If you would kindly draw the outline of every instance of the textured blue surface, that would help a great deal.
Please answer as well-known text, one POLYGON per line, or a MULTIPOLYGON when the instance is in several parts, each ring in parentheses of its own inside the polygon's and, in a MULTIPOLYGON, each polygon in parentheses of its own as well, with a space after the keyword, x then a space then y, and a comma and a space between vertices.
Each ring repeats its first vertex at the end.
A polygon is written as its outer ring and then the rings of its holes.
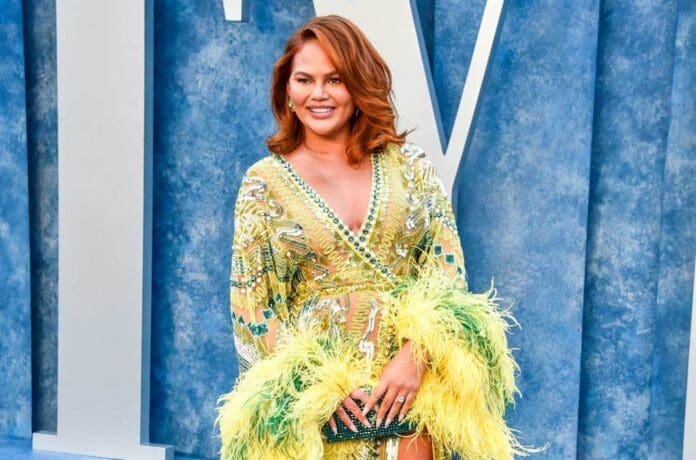
MULTIPOLYGON (((0 459, 5 460, 109 460, 107 458, 61 453, 37 450, 32 450, 31 440, 25 439, 6 439, 0 438, 0 459)), ((199 460, 201 457, 190 456, 181 454, 174 455, 175 460, 199 460)))
POLYGON ((19 439, 0 439, 0 459, 17 460, 95 460, 101 457, 81 456, 76 455, 35 450, 31 450, 31 441, 19 439))
POLYGON ((671 92, 671 117, 667 142, 662 197, 662 214, 657 299, 655 325, 655 349, 651 387, 652 391, 649 422, 651 449, 652 454, 662 453, 665 458, 681 458, 681 435, 683 431, 685 402, 684 398, 687 373, 689 342, 689 327, 691 320, 691 291, 693 284, 694 255, 696 251, 696 3, 692 1, 682 1, 679 6, 673 78, 671 92))
MULTIPOLYGON (((652 394, 653 360, 660 351, 656 338, 664 333, 676 333, 680 342, 689 341, 674 328, 665 331, 656 327, 656 307, 661 270, 678 261, 667 256, 661 267, 660 244, 663 228, 662 201, 672 96, 671 90, 676 28, 676 2, 635 2, 611 0, 602 3, 600 25, 588 231, 579 445, 581 456, 588 458, 676 458, 681 449, 681 437, 676 426, 668 434, 671 456, 664 451, 650 452, 649 425, 652 394)), ((694 255, 693 237, 691 247, 681 235, 673 240, 690 258, 694 255)), ((691 307, 683 290, 682 299, 673 304, 680 310, 691 307)), ((695 230, 691 227, 677 230, 687 236, 695 230)), ((684 268, 693 275, 693 264, 689 263, 684 268)), ((683 407, 683 395, 678 397, 683 407)), ((668 189, 678 184, 667 184, 668 189)))
POLYGON ((27 144, 29 160, 29 192, 31 237, 32 360, 34 372, 33 387, 33 431, 56 431, 57 353, 58 217, 57 117, 56 84, 56 33, 55 0, 33 0, 24 2, 27 103, 27 144))
POLYGON ((20 0, 0 0, 0 95, 0 322, 0 437, 29 437, 31 433, 31 316, 30 302, 29 215, 24 66, 22 6, 20 0))
POLYGON ((449 140, 455 119, 479 28, 485 2, 484 0, 439 0, 435 2, 434 15, 434 43, 430 52, 430 60, 442 127, 445 137, 449 140), (451 14, 454 10, 458 14, 451 14))
POLYGON ((229 313, 228 285, 234 200, 243 173, 249 165, 265 154, 265 137, 273 132, 273 120, 269 110, 270 70, 290 33, 314 14, 309 1, 249 2, 249 22, 237 24, 223 22, 222 2, 158 1, 155 5, 155 61, 154 230, 152 327, 151 442, 174 444, 178 451, 213 457, 219 448, 218 439, 213 440, 216 397, 231 389, 237 370, 229 313))
MULTIPOLYGON (((523 397, 507 418, 511 425, 521 431, 521 441, 539 446, 550 442, 547 458, 574 458, 575 454, 585 249, 588 184, 591 145, 597 6, 595 2, 511 2, 505 10, 504 23, 487 79, 471 144, 460 168, 458 180, 458 222, 472 288, 475 292, 487 288, 493 276, 501 296, 509 303, 514 299, 514 312, 522 328, 512 330, 511 346, 521 349, 515 353, 522 370, 519 384, 523 397)), ((459 18, 459 28, 466 28, 465 18, 459 18)))
MULTIPOLYGON (((502 29, 484 90, 470 145, 459 170, 457 213, 472 289, 484 290, 493 276, 505 304, 515 299, 514 312, 523 327, 510 338, 522 370, 519 382, 523 395, 507 418, 526 444, 552 444, 544 458, 680 458, 696 226, 696 9, 692 1, 548 1, 507 3, 502 29)), ((155 7, 154 233, 152 331, 151 442, 174 444, 179 456, 214 457, 219 445, 213 429, 217 396, 229 390, 236 375, 227 297, 233 204, 242 172, 265 153, 264 138, 274 130, 267 97, 271 67, 290 32, 314 14, 310 0, 246 1, 248 22, 223 22, 222 1, 156 0, 155 7)), ((55 88, 55 0, 24 1, 24 43, 22 39, 22 9, 18 1, 0 0, 0 184, 0 300, 0 378, 10 377, 7 391, 0 392, 0 436, 30 437, 32 404, 31 349, 34 368, 34 430, 55 430, 57 237, 56 97, 55 88), (26 55, 26 112, 28 143, 24 143, 24 47, 26 55), (29 295, 32 301, 32 349, 29 340, 29 295), (29 242, 32 261, 29 281, 29 242)), ((445 133, 451 130, 485 1, 416 0, 445 133)), ((27 446, 0 444, 0 457, 47 458, 26 452, 27 446)))

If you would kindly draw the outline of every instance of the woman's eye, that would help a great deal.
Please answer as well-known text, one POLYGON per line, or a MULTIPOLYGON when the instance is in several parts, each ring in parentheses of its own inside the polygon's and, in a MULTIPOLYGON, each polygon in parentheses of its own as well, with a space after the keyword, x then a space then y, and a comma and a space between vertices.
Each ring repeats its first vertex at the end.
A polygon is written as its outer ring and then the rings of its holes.
POLYGON ((338 77, 332 77, 329 81, 333 84, 337 84, 341 83, 341 79, 338 77))
POLYGON ((302 83, 303 84, 308 82, 308 80, 309 79, 305 78, 299 77, 301 78, 297 78, 296 80, 298 83, 302 83))

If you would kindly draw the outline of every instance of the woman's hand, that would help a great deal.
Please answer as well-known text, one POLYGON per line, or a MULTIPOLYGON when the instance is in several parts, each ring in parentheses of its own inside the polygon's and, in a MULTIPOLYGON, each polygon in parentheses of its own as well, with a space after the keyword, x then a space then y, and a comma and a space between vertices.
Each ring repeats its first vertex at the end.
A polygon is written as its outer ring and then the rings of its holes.
MULTIPOLYGON (((358 431, 347 412, 348 411, 354 414, 366 427, 370 428, 371 426, 367 418, 360 409, 355 400, 361 401, 364 405, 368 401, 369 395, 359 388, 353 390, 349 396, 345 398, 343 402, 339 406, 334 415, 336 415, 343 421, 346 426, 354 432, 358 432, 358 431)), ((337 424, 333 415, 329 420, 329 426, 336 435, 337 432, 337 424)))
POLYGON ((365 404, 362 413, 367 414, 381 397, 382 399, 377 412, 376 423, 377 427, 386 419, 384 427, 388 427, 397 415, 399 422, 403 420, 410 408, 421 385, 426 368, 426 363, 416 363, 411 348, 411 342, 407 341, 385 368, 377 385, 365 404))

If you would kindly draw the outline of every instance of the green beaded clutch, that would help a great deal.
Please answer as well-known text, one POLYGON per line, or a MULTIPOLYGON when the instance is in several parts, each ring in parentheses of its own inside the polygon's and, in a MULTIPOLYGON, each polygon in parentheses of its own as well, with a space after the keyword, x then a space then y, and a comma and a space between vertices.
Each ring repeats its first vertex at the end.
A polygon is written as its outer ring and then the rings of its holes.
MULTIPOLYGON (((376 438, 408 433, 415 431, 415 423, 407 419, 400 422, 396 419, 385 429, 383 420, 381 426, 376 428, 376 419, 377 411, 373 408, 365 415, 372 426, 373 427, 369 428, 365 426, 351 412, 346 411, 354 425, 358 429, 357 433, 352 431, 340 418, 334 416, 337 427, 337 435, 333 431, 327 422, 322 429, 327 441, 331 443, 348 440, 365 439, 376 438)), ((361 401, 355 401, 362 410, 363 405, 361 401)))

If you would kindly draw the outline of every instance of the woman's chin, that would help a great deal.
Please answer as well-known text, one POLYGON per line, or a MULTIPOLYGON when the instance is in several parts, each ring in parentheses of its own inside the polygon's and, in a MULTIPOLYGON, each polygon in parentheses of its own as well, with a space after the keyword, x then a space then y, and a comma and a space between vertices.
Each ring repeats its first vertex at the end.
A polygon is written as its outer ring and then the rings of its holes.
POLYGON ((335 137, 345 129, 347 129, 347 123, 345 128, 335 125, 328 126, 324 125, 320 125, 318 126, 313 124, 311 125, 306 125, 306 129, 310 132, 315 136, 325 138, 331 138, 335 137))

